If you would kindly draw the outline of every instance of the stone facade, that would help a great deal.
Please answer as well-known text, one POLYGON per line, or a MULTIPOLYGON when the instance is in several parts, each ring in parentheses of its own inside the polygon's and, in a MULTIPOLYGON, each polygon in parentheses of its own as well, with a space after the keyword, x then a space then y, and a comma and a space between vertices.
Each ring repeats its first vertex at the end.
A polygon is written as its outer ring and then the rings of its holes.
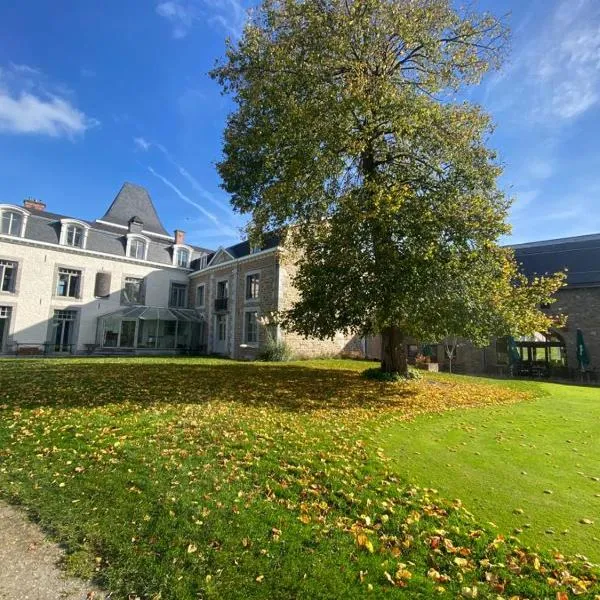
POLYGON ((292 253, 280 247, 276 247, 235 259, 225 248, 217 252, 207 267, 190 275, 190 302, 196 309, 204 311, 206 323, 206 348, 208 353, 222 354, 238 359, 250 360, 256 358, 269 335, 287 345, 295 357, 304 358, 347 355, 352 356, 364 356, 364 347, 361 339, 337 334, 333 340, 323 340, 308 338, 273 325, 258 324, 258 337, 256 341, 248 341, 246 312, 257 312, 261 321, 271 314, 288 309, 298 297, 298 291, 292 283, 296 268, 292 253), (247 298, 247 279, 249 275, 259 275, 258 298, 247 298), (227 281, 228 295, 226 309, 217 297, 219 285, 227 281), (225 330, 225 345, 221 339, 223 326, 225 330), (197 304, 200 296, 204 299, 203 305, 197 304), (203 288, 204 292, 198 292, 199 287, 203 288))
MULTIPOLYGON (((349 356, 364 357, 365 351, 363 338, 356 336, 349 336, 339 333, 332 339, 320 340, 312 337, 306 338, 297 333, 289 331, 281 331, 281 338, 290 348, 295 355, 301 358, 309 358, 329 356, 349 356)), ((279 270, 279 294, 280 298, 279 309, 283 311, 290 309, 300 296, 298 289, 293 286, 293 279, 297 271, 295 254, 289 250, 281 255, 279 270)))
POLYGON ((267 330, 259 324, 257 329, 258 335, 257 341, 248 342, 245 338, 245 313, 258 311, 259 317, 278 310, 278 287, 277 283, 278 249, 271 249, 238 259, 228 256, 225 250, 220 251, 206 268, 196 272, 190 276, 190 305, 204 312, 206 325, 206 349, 209 354, 221 354, 240 359, 254 359, 266 340, 267 330), (258 298, 246 298, 246 284, 248 275, 259 275, 258 298), (219 304, 217 296, 220 284, 227 284, 227 305, 219 304), (225 320, 225 344, 220 339, 220 320, 225 320), (203 288, 204 304, 198 304, 199 287, 203 288))

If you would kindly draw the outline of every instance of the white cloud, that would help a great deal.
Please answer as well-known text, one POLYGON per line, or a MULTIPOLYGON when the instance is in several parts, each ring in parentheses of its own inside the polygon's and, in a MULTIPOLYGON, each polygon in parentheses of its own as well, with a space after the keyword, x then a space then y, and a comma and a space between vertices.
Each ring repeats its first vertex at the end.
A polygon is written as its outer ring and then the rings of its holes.
POLYGON ((136 146, 139 150, 146 151, 150 148, 152 144, 142 137, 135 137, 134 140, 133 140, 136 146))
POLYGON ((179 39, 186 37, 193 25, 196 16, 196 12, 194 4, 190 2, 181 2, 177 0, 173 0, 159 3, 156 7, 156 13, 170 22, 172 26, 172 34, 174 38, 179 39))
POLYGON ((514 202, 511 207, 511 212, 516 213, 520 212, 536 200, 540 193, 536 188, 531 190, 523 190, 514 192, 514 202))
POLYGON ((156 5, 156 13, 171 24, 173 38, 178 39, 185 38, 191 31, 197 21, 205 21, 210 25, 215 26, 236 38, 241 36, 247 16, 246 10, 240 0, 168 0, 160 2, 156 5))
MULTIPOLYGON (((180 175, 186 179, 189 182, 193 189, 212 204, 226 213, 226 214, 231 215, 231 210, 228 204, 225 203, 216 198, 212 193, 202 186, 198 180, 194 177, 182 166, 176 161, 166 147, 159 143, 153 144, 162 153, 172 166, 176 168, 180 175)), ((141 138, 148 146, 152 145, 141 138)))
POLYGON ((194 207, 203 215, 212 222, 218 231, 224 236, 231 238, 238 238, 239 236, 238 232, 234 229, 223 224, 214 214, 207 210, 201 205, 190 198, 185 194, 171 181, 162 175, 155 171, 152 167, 148 166, 147 168, 150 173, 160 180, 176 194, 181 200, 194 207))
POLYGON ((99 124, 97 120, 87 116, 66 97, 69 93, 65 88, 55 85, 51 86, 63 93, 54 93, 48 90, 48 81, 39 70, 25 65, 18 65, 11 63, 8 69, 0 70, 0 132, 16 134, 36 134, 54 137, 64 137, 73 138, 82 134, 87 130, 99 124))
POLYGON ((538 158, 534 158, 528 162, 527 166, 527 170, 529 174, 532 178, 539 179, 546 179, 552 176, 554 170, 552 165, 550 161, 545 160, 538 158))
POLYGON ((517 29, 515 33, 516 52, 504 72, 489 77, 484 96, 484 102, 489 103, 494 112, 512 111, 513 115, 519 115, 529 123, 540 123, 553 127, 577 118, 600 103, 600 2, 596 0, 556 0, 553 10, 538 4, 537 13, 543 17, 538 26, 528 25, 526 30, 517 29))

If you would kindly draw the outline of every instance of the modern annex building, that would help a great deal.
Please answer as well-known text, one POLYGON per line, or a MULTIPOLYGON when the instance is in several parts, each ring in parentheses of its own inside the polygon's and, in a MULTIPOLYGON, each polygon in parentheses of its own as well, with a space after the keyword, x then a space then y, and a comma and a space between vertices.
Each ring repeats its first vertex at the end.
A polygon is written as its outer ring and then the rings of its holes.
POLYGON ((185 243, 184 232, 177 230, 170 234, 164 228, 147 191, 139 186, 126 182, 104 215, 92 222, 48 212, 43 202, 25 199, 22 206, 0 203, 0 354, 159 353, 183 352, 216 353, 233 357, 253 358, 268 334, 284 340, 300 355, 337 354, 345 350, 360 350, 360 342, 340 336, 332 341, 307 340, 261 324, 265 315, 287 307, 295 297, 290 281, 294 268, 293 264, 286 265, 284 250, 274 241, 259 249, 251 249, 247 242, 214 251, 185 243))

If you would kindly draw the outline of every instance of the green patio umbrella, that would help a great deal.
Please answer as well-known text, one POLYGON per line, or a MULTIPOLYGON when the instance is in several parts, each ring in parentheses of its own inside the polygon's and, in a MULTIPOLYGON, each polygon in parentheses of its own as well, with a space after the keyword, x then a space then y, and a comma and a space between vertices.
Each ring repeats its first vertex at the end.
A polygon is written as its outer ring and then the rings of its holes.
POLYGON ((576 352, 580 370, 583 371, 589 366, 590 362, 589 356, 584 340, 582 331, 579 329, 577 329, 576 340, 577 350, 576 352))
POLYGON ((509 336, 507 343, 509 359, 509 363, 512 365, 516 363, 521 361, 521 356, 519 351, 516 345, 515 340, 513 336, 509 336))

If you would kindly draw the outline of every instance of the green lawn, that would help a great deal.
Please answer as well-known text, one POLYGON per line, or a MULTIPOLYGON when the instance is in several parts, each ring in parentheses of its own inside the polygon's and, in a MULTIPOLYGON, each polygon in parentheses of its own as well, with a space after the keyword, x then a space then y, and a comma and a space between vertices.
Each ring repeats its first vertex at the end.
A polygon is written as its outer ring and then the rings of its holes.
POLYGON ((392 426, 382 443, 400 471, 411 480, 436 488, 445 496, 461 498, 478 518, 495 523, 504 531, 515 530, 523 541, 549 549, 557 547, 566 552, 583 554, 600 563, 600 389, 556 384, 523 384, 513 381, 514 388, 524 385, 537 387, 538 400, 506 406, 422 416, 411 422, 392 426), (583 518, 595 523, 582 523, 583 518))
MULTIPOLYGON (((428 490, 428 472, 409 482, 416 459, 391 461, 383 446, 390 441, 390 428, 398 441, 391 445, 397 459, 398 446, 416 448, 435 419, 492 420, 506 411, 534 410, 538 385, 507 385, 464 378, 433 377, 406 384, 382 384, 359 376, 369 363, 345 361, 319 361, 282 364, 261 364, 209 359, 120 359, 0 360, 0 496, 27 509, 67 550, 66 568, 73 573, 94 577, 118 599, 187 600, 233 598, 378 598, 401 597, 556 598, 558 593, 600 594, 599 569, 583 561, 528 550, 505 529, 488 527, 469 487, 464 494, 464 505, 428 490), (456 413, 427 418, 420 416, 451 409, 456 413)), ((497 456, 509 463, 511 456, 498 441, 485 469, 472 482, 477 489, 486 487, 497 456)), ((572 399, 571 419, 582 418, 581 429, 591 430, 587 408, 590 390, 581 392, 580 404, 572 399)), ((566 455, 581 460, 592 451, 574 422, 566 439, 577 438, 577 453, 569 446, 566 455)), ((564 486, 554 485, 552 499, 562 497, 564 486)), ((580 475, 580 491, 594 483, 580 475)), ((527 468, 532 478, 540 461, 527 468)), ((464 453, 452 453, 455 464, 464 453)))

